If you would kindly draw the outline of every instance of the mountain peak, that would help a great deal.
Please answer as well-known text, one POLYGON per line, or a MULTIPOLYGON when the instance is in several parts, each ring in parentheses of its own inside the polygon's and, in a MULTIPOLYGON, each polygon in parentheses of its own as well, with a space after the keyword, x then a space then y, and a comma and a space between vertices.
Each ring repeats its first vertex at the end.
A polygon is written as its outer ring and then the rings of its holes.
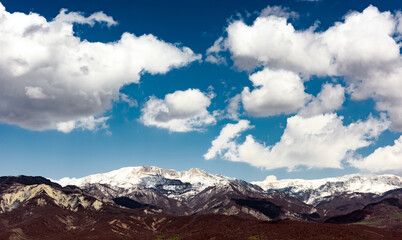
POLYGON ((142 166, 138 167, 126 167, 116 170, 110 172, 91 175, 81 178, 63 178, 54 182, 56 182, 63 186, 70 185, 75 185, 81 188, 93 184, 102 184, 116 188, 125 189, 131 191, 134 189, 149 188, 160 188, 163 184, 168 195, 172 193, 171 189, 185 188, 187 191, 180 191, 179 195, 183 193, 190 194, 195 194, 203 190, 207 187, 221 185, 233 180, 230 178, 218 175, 210 174, 200 169, 192 168, 186 171, 179 171, 168 169, 164 169, 153 166, 142 166), (183 186, 178 187, 178 183, 183 186))
POLYGON ((402 177, 388 174, 386 175, 358 175, 354 174, 352 175, 348 175, 341 177, 308 180, 298 179, 289 179, 277 180, 274 178, 269 176, 264 181, 258 182, 252 182, 267 191, 272 192, 284 192, 294 197, 309 196, 302 200, 309 204, 316 202, 322 198, 343 193, 368 193, 381 194, 387 191, 399 188, 402 188, 402 177))

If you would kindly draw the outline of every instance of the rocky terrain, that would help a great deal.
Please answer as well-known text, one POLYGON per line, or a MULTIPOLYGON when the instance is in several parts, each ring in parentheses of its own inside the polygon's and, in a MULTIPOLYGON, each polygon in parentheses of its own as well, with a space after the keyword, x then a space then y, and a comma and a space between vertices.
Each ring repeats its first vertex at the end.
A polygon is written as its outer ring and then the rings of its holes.
POLYGON ((298 181, 285 186, 284 180, 278 181, 272 178, 271 183, 250 183, 237 179, 212 174, 196 169, 180 172, 152 167, 133 167, 102 174, 93 175, 79 179, 64 179, 54 181, 41 177, 0 177, 0 239, 244 239, 402 239, 402 200, 401 177, 388 175, 365 177, 352 176, 328 180, 298 181))

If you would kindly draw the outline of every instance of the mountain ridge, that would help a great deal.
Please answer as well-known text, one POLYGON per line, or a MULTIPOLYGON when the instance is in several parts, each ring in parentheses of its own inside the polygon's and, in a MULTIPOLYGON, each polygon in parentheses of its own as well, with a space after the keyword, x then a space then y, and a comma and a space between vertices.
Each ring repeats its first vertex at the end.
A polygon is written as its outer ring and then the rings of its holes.
MULTIPOLYGON (((319 235, 323 239, 338 237, 343 239, 348 236, 352 239, 377 239, 368 234, 360 235, 362 230, 372 233, 378 233, 390 239, 400 239, 402 233, 400 229, 402 222, 393 218, 400 216, 401 210, 390 205, 377 205, 390 197, 402 202, 402 188, 387 191, 384 195, 368 194, 349 194, 339 195, 327 199, 317 206, 309 205, 283 192, 268 192, 257 186, 241 180, 230 178, 227 183, 207 187, 195 195, 189 195, 185 198, 173 198, 161 188, 155 188, 154 182, 131 189, 114 188, 104 183, 97 183, 86 185, 82 188, 70 185, 64 187, 40 177, 19 176, 0 178, 4 180, 0 185, 0 238, 11 239, 73 239, 76 235, 88 240, 95 234, 97 239, 156 239, 161 234, 172 236, 181 236, 185 240, 197 235, 202 240, 204 232, 209 234, 207 239, 218 236, 222 239, 231 235, 231 239, 246 239, 254 234, 269 234, 273 232, 285 234, 282 239, 294 238, 299 232, 291 230, 295 227, 316 229, 308 234, 309 238, 319 235), (364 226, 367 218, 352 225, 344 225, 351 216, 361 209, 365 211, 372 206, 368 213, 374 217, 371 222, 375 228, 364 226), (338 216, 346 216, 335 218, 337 225, 324 223, 338 216), (236 234, 226 224, 235 224, 236 234), (190 236, 184 234, 191 230, 190 236), (280 225, 282 230, 277 230, 280 225)), ((173 183, 158 174, 166 172, 155 169, 141 176, 147 180, 156 174, 157 178, 170 186, 191 184, 174 179, 173 183)), ((168 172, 169 176, 180 176, 173 172, 168 172)))
POLYGON ((297 198, 305 203, 315 205, 319 202, 330 196, 342 194, 361 193, 371 193, 380 195, 388 191, 402 187, 402 177, 388 174, 380 175, 359 175, 355 174, 338 177, 309 180, 299 179, 287 179, 277 180, 276 177, 269 176, 263 181, 258 181, 248 182, 240 179, 232 178, 221 175, 208 173, 200 169, 192 168, 186 171, 178 171, 171 169, 164 169, 152 166, 143 166, 141 167, 127 167, 104 173, 94 174, 80 178, 70 178, 66 177, 59 180, 52 180, 62 186, 73 185, 80 187, 84 187, 93 184, 103 184, 112 188, 129 189, 154 189, 166 196, 175 199, 186 198, 197 194, 209 187, 222 186, 235 182, 245 185, 251 189, 258 191, 277 192, 282 192, 297 198))

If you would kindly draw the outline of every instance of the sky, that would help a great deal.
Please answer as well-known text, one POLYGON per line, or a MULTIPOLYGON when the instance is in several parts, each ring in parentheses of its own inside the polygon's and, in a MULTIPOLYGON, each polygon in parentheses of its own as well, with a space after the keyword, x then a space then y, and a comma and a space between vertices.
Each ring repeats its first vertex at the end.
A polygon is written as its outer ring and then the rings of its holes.
POLYGON ((108 0, 53 0, 0 0, 0 175, 38 175, 56 179, 64 177, 80 177, 130 166, 155 166, 183 171, 192 168, 199 168, 208 172, 253 181, 264 180, 266 176, 273 175, 280 179, 296 178, 311 179, 357 174, 402 174, 402 61, 400 48, 402 41, 402 6, 396 1, 346 1, 326 0, 250 1, 108 0))

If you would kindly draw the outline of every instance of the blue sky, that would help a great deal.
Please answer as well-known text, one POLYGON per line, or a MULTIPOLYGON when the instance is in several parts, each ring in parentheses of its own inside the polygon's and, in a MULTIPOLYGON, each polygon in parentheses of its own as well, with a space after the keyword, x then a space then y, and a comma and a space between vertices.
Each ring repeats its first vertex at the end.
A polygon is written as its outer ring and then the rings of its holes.
POLYGON ((309 179, 338 176, 355 173, 402 174, 402 93, 402 62, 400 52, 402 36, 402 6, 395 1, 218 1, 87 1, 44 1, 2 0, 0 8, 0 129, 0 175, 40 175, 56 179, 64 177, 78 177, 128 166, 150 165, 179 170, 197 167, 209 172, 250 180, 262 180, 269 174, 280 178, 302 178, 309 179))

